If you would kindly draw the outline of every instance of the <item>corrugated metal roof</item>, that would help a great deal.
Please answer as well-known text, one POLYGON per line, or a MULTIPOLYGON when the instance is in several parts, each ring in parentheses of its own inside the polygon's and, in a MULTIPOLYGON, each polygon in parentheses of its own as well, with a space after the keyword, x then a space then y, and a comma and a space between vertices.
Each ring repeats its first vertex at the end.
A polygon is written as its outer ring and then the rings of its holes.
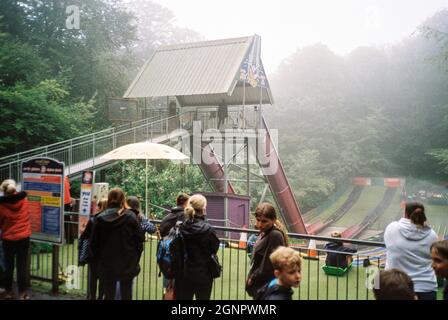
MULTIPOLYGON (((237 38, 162 46, 157 49, 152 56, 145 64, 124 95, 125 98, 157 97, 166 96, 176 96, 183 106, 217 105, 224 102, 229 105, 242 104, 243 99, 242 90, 235 87, 237 74, 245 56, 253 41, 253 36, 237 38)), ((273 103, 269 88, 259 89, 246 84, 245 103, 251 104, 260 102, 260 91, 263 90, 263 103, 273 103)))

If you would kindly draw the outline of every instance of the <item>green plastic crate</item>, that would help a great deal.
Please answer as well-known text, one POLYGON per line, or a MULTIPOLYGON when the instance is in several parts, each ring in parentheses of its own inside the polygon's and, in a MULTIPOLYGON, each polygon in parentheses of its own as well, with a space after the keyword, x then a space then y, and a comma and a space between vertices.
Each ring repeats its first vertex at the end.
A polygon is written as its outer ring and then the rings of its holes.
POLYGON ((345 268, 336 267, 324 265, 322 266, 322 270, 328 275, 338 276, 342 276, 346 274, 349 269, 351 269, 352 265, 352 263, 351 263, 345 268))

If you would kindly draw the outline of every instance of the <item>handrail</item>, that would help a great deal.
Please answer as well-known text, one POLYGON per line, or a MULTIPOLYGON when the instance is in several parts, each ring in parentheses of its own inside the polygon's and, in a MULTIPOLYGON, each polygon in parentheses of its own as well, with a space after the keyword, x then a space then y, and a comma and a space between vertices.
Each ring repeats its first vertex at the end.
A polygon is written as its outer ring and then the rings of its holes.
MULTIPOLYGON (((288 237, 292 238, 310 240, 315 240, 328 242, 332 242, 336 241, 344 243, 349 243, 361 245, 381 247, 385 247, 385 243, 381 242, 374 241, 353 239, 343 238, 337 238, 312 235, 305 234, 291 233, 287 233, 288 237)), ((215 230, 241 233, 242 232, 254 234, 259 233, 260 230, 240 228, 230 227, 212 226, 215 230)), ((152 219, 154 220, 148 220, 153 223, 160 224, 161 220, 152 219)))
MULTIPOLYGON (((46 152, 50 151, 47 149, 66 143, 69 143, 75 140, 80 140, 85 139, 92 136, 98 135, 104 132, 111 131, 121 130, 122 127, 131 127, 126 129, 138 128, 142 125, 146 125, 154 123, 160 121, 160 116, 155 116, 153 117, 147 118, 134 121, 128 124, 122 124, 114 127, 110 127, 102 130, 87 134, 74 138, 61 141, 57 142, 47 145, 28 150, 19 152, 15 154, 5 156, 0 158, 0 163, 4 161, 9 158, 15 158, 23 154, 37 152, 41 150, 46 152), (159 120, 153 121, 156 117, 159 120), (149 124, 148 121, 151 121, 149 124)), ((59 150, 61 149, 53 149, 51 151, 59 150)), ((5 164, 4 163, 0 165, 0 167, 5 164)), ((157 111, 162 112, 162 109, 157 111)))
MULTIPOLYGON (((190 113, 192 111, 185 111, 185 112, 177 114, 173 116, 157 120, 147 123, 140 124, 136 126, 122 130, 123 131, 116 131, 116 129, 120 127, 114 127, 102 130, 98 132, 93 133, 79 137, 63 141, 49 145, 41 147, 36 148, 31 150, 20 152, 16 154, 0 158, 0 162, 7 158, 15 158, 22 154, 25 154, 35 152, 35 154, 25 157, 16 159, 6 163, 0 164, 0 168, 8 166, 14 163, 17 163, 33 157, 41 153, 37 153, 40 149, 43 153, 54 152, 58 152, 84 144, 90 142, 90 140, 86 140, 75 144, 74 145, 72 141, 90 136, 94 137, 98 134, 107 131, 113 131, 110 133, 97 138, 98 139, 105 139, 114 136, 127 133, 131 131, 139 129, 148 126, 152 126, 157 124, 163 121, 167 121, 171 119, 179 117, 186 114, 190 113), (48 147, 58 145, 63 143, 70 143, 70 145, 64 146, 56 149, 48 150, 48 147)), ((135 123, 148 121, 148 118, 133 122, 135 123)), ((157 117, 154 117, 150 118, 151 120, 157 117)))
MULTIPOLYGON (((132 128, 139 123, 144 122, 148 120, 148 118, 145 119, 141 119, 133 122, 128 125, 127 124, 121 125, 114 127, 110 127, 102 130, 87 134, 74 138, 57 142, 47 145, 28 150, 19 152, 18 153, 6 156, 0 158, 0 162, 3 162, 9 158, 15 158, 23 154, 37 152, 40 150, 45 150, 47 153, 49 148, 63 144, 72 142, 75 140, 81 140, 86 138, 92 136, 98 135, 104 132, 113 131, 122 127, 129 126, 132 128)), ((150 120, 154 119, 159 117, 151 117, 150 120)), ((53 149, 50 151, 61 150, 59 149, 53 149)), ((3 163, 0 167, 5 164, 3 163)), ((11 162, 6 163, 8 164, 11 162)))

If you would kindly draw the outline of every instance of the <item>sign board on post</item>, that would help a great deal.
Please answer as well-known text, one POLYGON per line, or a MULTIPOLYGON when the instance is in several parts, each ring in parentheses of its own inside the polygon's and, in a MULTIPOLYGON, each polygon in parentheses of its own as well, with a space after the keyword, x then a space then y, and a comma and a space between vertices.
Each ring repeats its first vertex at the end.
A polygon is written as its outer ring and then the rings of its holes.
POLYGON ((92 212, 97 212, 97 204, 100 200, 105 198, 107 199, 109 191, 109 184, 107 183, 95 183, 94 182, 93 187, 92 198, 93 196, 92 205, 92 212))
POLYGON ((83 171, 82 174, 81 188, 80 199, 79 214, 78 233, 79 237, 84 231, 89 219, 91 213, 92 207, 92 189, 94 177, 94 171, 83 171))
POLYGON ((36 158, 22 162, 22 181, 23 185, 22 190, 27 192, 28 198, 32 232, 31 240, 45 242, 59 245, 63 243, 63 208, 64 186, 64 164, 56 160, 49 158, 36 158))

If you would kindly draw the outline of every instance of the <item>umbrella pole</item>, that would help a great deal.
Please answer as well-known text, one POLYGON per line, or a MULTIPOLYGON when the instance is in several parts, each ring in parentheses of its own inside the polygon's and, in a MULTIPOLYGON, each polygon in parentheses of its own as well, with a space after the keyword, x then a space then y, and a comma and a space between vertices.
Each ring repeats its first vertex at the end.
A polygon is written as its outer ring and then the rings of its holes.
POLYGON ((146 159, 145 176, 145 215, 147 218, 148 214, 148 159, 146 159))

